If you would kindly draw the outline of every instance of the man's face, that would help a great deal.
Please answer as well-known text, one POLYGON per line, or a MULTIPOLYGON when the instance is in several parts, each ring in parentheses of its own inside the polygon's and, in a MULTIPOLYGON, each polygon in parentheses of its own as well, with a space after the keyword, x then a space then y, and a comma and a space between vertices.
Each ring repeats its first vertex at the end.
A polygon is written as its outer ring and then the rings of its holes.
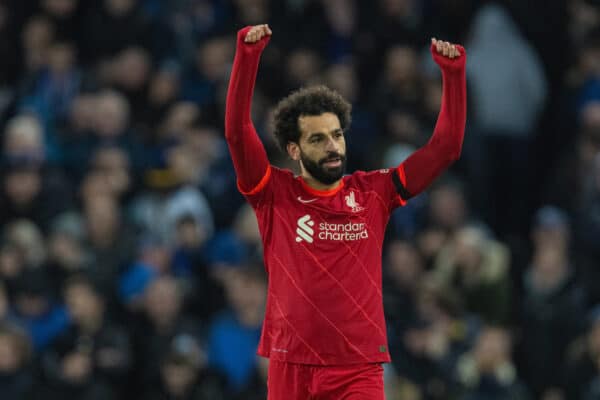
POLYGON ((345 171, 346 163, 346 149, 344 133, 337 115, 328 112, 317 116, 303 116, 299 118, 299 125, 301 133, 299 143, 289 143, 288 150, 292 159, 301 161, 301 163, 310 175, 320 182, 327 185, 332 184, 341 179, 345 171))
POLYGON ((5 177, 4 184, 4 188, 8 196, 12 203, 18 206, 25 207, 29 206, 39 193, 42 185, 40 174, 37 170, 31 169, 24 169, 12 172, 5 177))
POLYGON ((4 333, 0 335, 0 373, 12 373, 16 372, 19 368, 22 361, 23 355, 19 353, 19 347, 17 344, 18 341, 16 337, 8 333, 4 333))
POLYGON ((91 288, 84 284, 73 284, 66 289, 65 294, 65 300, 68 310, 75 321, 80 323, 90 318, 97 320, 101 317, 102 304, 99 296, 91 288))

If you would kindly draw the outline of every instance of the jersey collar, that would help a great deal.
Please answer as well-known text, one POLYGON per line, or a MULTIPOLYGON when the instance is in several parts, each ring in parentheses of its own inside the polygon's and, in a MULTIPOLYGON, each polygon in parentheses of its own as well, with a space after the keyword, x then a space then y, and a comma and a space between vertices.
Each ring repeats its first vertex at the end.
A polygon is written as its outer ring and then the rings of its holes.
POLYGON ((299 180, 304 190, 311 194, 315 196, 325 197, 334 195, 342 189, 344 185, 344 179, 340 180, 340 183, 334 188, 327 190, 320 190, 310 187, 304 180, 300 175, 299 180))

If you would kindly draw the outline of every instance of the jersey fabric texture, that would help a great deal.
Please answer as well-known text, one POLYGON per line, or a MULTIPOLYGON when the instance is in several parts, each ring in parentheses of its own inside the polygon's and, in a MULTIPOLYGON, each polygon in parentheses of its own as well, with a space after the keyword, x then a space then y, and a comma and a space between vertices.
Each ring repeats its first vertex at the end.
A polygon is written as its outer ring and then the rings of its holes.
POLYGON ((466 56, 462 47, 458 46, 462 57, 452 60, 437 53, 432 45, 430 53, 442 71, 443 86, 441 108, 432 138, 397 167, 369 172, 356 172, 343 178, 335 189, 323 192, 315 190, 290 172, 271 166, 250 117, 251 103, 261 53, 270 41, 269 35, 254 43, 245 43, 244 39, 251 26, 238 31, 237 49, 232 69, 226 103, 225 134, 238 179, 238 187, 255 210, 259 223, 269 281, 266 311, 258 353, 276 362, 336 368, 343 365, 376 365, 390 360, 387 345, 381 293, 381 260, 384 231, 391 212, 411 197, 419 194, 453 162, 460 156, 466 121, 466 87, 465 68, 466 56))
POLYGON ((271 167, 263 186, 245 195, 256 212, 263 242, 265 265, 270 276, 265 321, 258 351, 260 355, 281 361, 306 364, 327 365, 389 361, 381 288, 381 249, 386 226, 391 212, 404 202, 397 192, 392 175, 398 171, 391 169, 369 172, 357 172, 344 178, 336 189, 329 191, 318 191, 309 187, 301 177, 294 177, 290 171, 271 167))

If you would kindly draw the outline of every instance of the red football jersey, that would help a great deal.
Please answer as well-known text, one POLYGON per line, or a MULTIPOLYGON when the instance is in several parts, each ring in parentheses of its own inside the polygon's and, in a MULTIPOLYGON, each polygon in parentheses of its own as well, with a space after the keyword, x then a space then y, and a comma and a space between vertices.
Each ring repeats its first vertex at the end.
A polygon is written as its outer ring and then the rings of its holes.
POLYGON ((462 56, 452 59, 438 53, 433 43, 430 49, 434 60, 441 67, 443 82, 441 109, 432 136, 426 145, 417 150, 397 168, 370 172, 358 172, 343 178, 341 185, 333 191, 322 192, 312 189, 300 178, 287 171, 268 166, 268 158, 251 120, 251 102, 260 56, 269 41, 270 35, 255 43, 246 43, 245 38, 251 27, 246 27, 238 32, 237 48, 230 79, 226 105, 225 134, 238 179, 238 185, 256 212, 263 241, 266 267, 269 275, 267 307, 258 354, 281 361, 327 365, 389 361, 381 289, 381 261, 384 232, 390 213, 406 199, 419 194, 454 161, 460 156, 466 120, 466 84, 465 71, 466 55, 463 47, 457 46, 462 56))
POLYGON ((391 211, 405 202, 397 193, 394 178, 404 181, 402 169, 386 169, 370 172, 359 171, 345 177, 335 190, 319 191, 308 186, 301 177, 296 177, 289 171, 270 166, 261 183, 252 191, 244 194, 256 212, 263 242, 265 263, 269 279, 266 312, 258 354, 276 360, 296 363, 328 365, 373 362, 390 362, 382 299, 382 278, 381 269, 382 247, 386 227, 391 211))

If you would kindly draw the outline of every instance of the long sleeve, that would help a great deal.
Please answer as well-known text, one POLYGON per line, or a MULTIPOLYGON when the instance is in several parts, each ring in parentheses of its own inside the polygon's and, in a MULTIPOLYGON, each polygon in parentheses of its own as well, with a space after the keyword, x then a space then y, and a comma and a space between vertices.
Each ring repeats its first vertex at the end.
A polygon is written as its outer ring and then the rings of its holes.
POLYGON ((265 37, 255 44, 244 43, 244 38, 251 27, 246 27, 238 32, 236 53, 231 74, 227 96, 226 104, 225 135, 233 161, 238 181, 238 187, 244 193, 248 193, 256 189, 268 178, 269 162, 264 147, 259 138, 252 122, 250 114, 252 97, 261 53, 269 41, 269 36, 265 37))
POLYGON ((428 143, 414 153, 398 167, 398 172, 402 183, 406 191, 400 194, 405 198, 418 195, 425 189, 447 168, 460 157, 466 122, 466 75, 465 71, 466 55, 464 48, 458 46, 461 55, 457 58, 451 59, 438 54, 432 44, 431 49, 434 59, 441 69, 443 81, 443 88, 441 108, 433 134, 428 143))

